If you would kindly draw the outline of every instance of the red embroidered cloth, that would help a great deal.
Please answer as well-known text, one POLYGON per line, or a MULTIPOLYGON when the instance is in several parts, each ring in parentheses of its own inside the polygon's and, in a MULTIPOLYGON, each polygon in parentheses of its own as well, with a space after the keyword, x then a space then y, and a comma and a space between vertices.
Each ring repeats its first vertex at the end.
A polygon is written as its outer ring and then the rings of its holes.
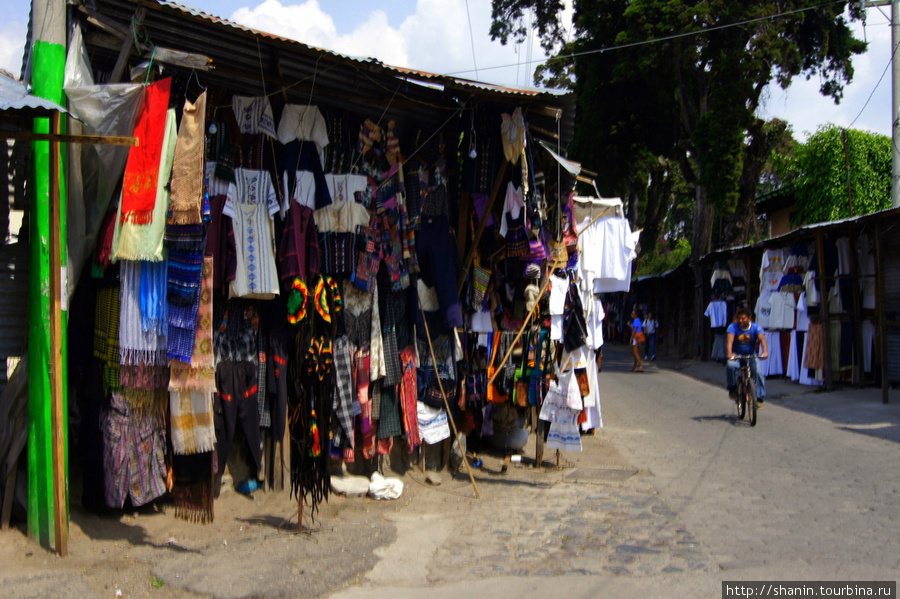
POLYGON ((144 102, 138 117, 134 133, 138 140, 138 146, 131 148, 126 164, 123 183, 122 199, 121 222, 142 225, 151 224, 153 211, 156 200, 163 141, 171 87, 171 78, 166 78, 150 85, 145 89, 144 102))

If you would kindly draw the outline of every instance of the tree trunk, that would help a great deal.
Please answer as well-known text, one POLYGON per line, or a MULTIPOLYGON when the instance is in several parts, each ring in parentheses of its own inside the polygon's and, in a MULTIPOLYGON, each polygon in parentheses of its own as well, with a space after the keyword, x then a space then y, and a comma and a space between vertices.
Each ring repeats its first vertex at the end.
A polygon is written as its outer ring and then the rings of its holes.
POLYGON ((780 121, 772 121, 770 127, 766 128, 766 123, 760 119, 756 119, 749 129, 749 142, 744 149, 744 156, 741 175, 739 181, 739 195, 738 204, 726 230, 724 242, 724 246, 735 246, 748 244, 752 235, 758 236, 755 206, 756 202, 756 193, 761 174, 773 149, 784 135, 786 124, 780 121))
POLYGON ((694 223, 693 223, 692 246, 692 259, 694 262, 711 251, 713 230, 715 217, 715 207, 714 203, 710 202, 707 197, 706 188, 702 185, 696 183, 695 188, 694 223))
POLYGON ((650 170, 650 182, 646 192, 646 200, 643 224, 643 231, 640 239, 642 254, 648 255, 654 252, 658 244, 663 222, 668 211, 673 185, 673 177, 668 164, 659 164, 650 170))

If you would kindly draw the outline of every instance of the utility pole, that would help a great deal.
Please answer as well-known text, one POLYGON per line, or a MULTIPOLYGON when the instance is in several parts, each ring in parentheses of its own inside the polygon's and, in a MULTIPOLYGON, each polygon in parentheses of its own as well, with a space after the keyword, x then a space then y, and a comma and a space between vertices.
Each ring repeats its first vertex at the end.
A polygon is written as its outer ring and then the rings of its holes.
POLYGON ((892 0, 891 7, 891 43, 892 53, 891 60, 892 82, 892 173, 891 204, 892 208, 900 208, 900 148, 897 147, 900 143, 900 69, 898 65, 896 49, 900 43, 900 0, 892 0))
POLYGON ((900 207, 900 64, 897 60, 897 49, 900 42, 900 0, 859 0, 859 8, 865 25, 866 8, 891 5, 891 40, 892 104, 892 171, 891 204, 892 208, 900 207))

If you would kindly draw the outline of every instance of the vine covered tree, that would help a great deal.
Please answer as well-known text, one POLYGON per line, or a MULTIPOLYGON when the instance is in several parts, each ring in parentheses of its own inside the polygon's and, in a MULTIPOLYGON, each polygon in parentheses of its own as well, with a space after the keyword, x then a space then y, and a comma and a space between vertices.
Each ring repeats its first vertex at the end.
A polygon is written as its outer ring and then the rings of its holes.
POLYGON ((729 220, 725 242, 746 240, 753 219, 756 184, 773 147, 780 142, 785 129, 763 121, 755 115, 767 86, 773 82, 786 89, 796 76, 819 77, 821 93, 838 101, 853 74, 852 57, 865 51, 865 43, 853 37, 844 10, 856 18, 857 2, 830 2, 810 6, 809 0, 701 0, 574 0, 573 29, 569 38, 559 18, 563 7, 560 0, 493 0, 492 36, 504 42, 522 37, 528 11, 545 49, 556 55, 537 74, 541 81, 574 88, 579 104, 577 135, 572 147, 586 166, 603 174, 613 188, 629 197, 649 179, 647 156, 675 162, 694 199, 690 249, 695 258, 710 252, 717 217, 729 220))
POLYGON ((819 128, 805 143, 797 145, 786 155, 776 154, 777 170, 785 180, 792 183, 797 205, 794 224, 811 224, 866 214, 891 207, 892 151, 890 137, 858 130, 840 128, 834 125, 827 125, 819 128))

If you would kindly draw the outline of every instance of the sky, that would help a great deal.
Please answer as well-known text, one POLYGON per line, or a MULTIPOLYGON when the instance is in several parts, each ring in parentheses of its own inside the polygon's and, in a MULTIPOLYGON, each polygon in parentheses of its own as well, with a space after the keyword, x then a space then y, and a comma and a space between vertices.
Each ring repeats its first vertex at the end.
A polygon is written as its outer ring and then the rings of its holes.
MULTIPOLYGON (((490 0, 293 0, 184 0, 185 5, 253 28, 347 55, 363 58, 374 57, 388 64, 441 74, 447 74, 516 87, 532 87, 532 72, 544 55, 536 39, 517 46, 505 46, 490 40, 490 0)), ((797 139, 803 141, 821 125, 831 124, 891 135, 891 95, 889 6, 888 12, 875 8, 868 9, 867 27, 856 24, 857 36, 870 42, 869 51, 853 61, 855 72, 853 82, 845 88, 844 98, 839 106, 818 93, 820 81, 796 79, 788 90, 770 86, 760 113, 763 118, 780 118, 790 123, 797 139)), ((16 76, 20 74, 30 2, 26 0, 0 0, 0 10, 4 16, 0 26, 0 67, 16 76)))

